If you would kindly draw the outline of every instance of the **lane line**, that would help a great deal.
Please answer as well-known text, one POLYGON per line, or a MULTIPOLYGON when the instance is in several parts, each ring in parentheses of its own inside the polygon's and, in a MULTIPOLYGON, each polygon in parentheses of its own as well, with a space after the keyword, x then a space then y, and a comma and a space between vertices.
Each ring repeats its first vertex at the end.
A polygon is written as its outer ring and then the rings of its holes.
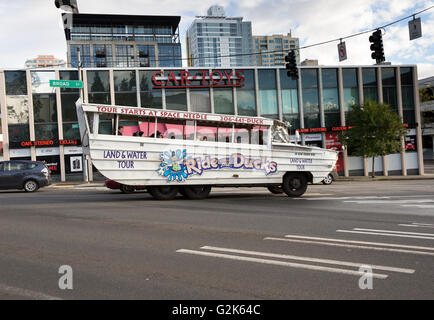
POLYGON ((25 289, 14 287, 2 284, 0 284, 0 292, 2 292, 9 295, 15 296, 19 296, 35 300, 64 300, 61 298, 48 295, 47 295, 43 293, 25 289))
POLYGON ((316 240, 332 242, 349 243, 354 244, 375 245, 373 246, 395 247, 409 249, 426 250, 430 250, 434 251, 434 247, 416 246, 398 244, 394 244, 377 242, 357 241, 353 240, 337 239, 333 238, 311 237, 307 236, 291 235, 285 235, 285 238, 308 239, 306 240, 316 240))
POLYGON ((434 227, 434 224, 420 223, 412 223, 412 225, 425 226, 429 226, 434 227))
POLYGON ((328 264, 347 266, 360 268, 362 266, 369 266, 374 269, 385 271, 389 271, 401 273, 413 274, 416 271, 413 269, 401 268, 385 266, 368 264, 369 263, 360 263, 327 259, 314 258, 282 254, 269 253, 263 252, 243 250, 234 249, 217 247, 209 246, 204 246, 199 249, 208 250, 226 252, 253 255, 274 258, 288 259, 293 260, 313 262, 328 264))
POLYGON ((353 228, 353 230, 362 231, 366 231, 381 232, 385 233, 402 234, 418 235, 423 236, 430 236, 434 237, 434 234, 428 233, 419 233, 413 232, 399 231, 389 230, 373 229, 357 228, 353 228))
MULTIPOLYGON (((206 256, 210 257, 227 259, 241 261, 252 262, 264 264, 275 265, 295 268, 334 273, 349 275, 357 276, 361 276, 365 275, 365 273, 357 271, 345 269, 327 267, 312 265, 295 263, 264 259, 255 258, 225 254, 206 252, 194 250, 180 249, 175 252, 181 253, 185 253, 189 254, 206 256)), ((389 276, 385 274, 372 273, 373 278, 381 279, 385 279, 389 276)))
POLYGON ((364 249, 378 251, 383 251, 403 253, 414 254, 421 255, 434 256, 434 252, 429 252, 417 251, 401 249, 388 248, 357 245, 346 244, 326 242, 317 241, 309 240, 298 240, 294 239, 282 238, 267 237, 263 239, 265 240, 282 241, 287 242, 300 243, 320 245, 326 246, 339 247, 351 248, 360 249, 364 249))
MULTIPOLYGON (((434 200, 430 199, 412 199, 414 200, 408 199, 410 200, 346 200, 342 202, 348 203, 369 204, 407 204, 409 203, 414 204, 415 207, 418 203, 430 203, 434 202, 434 200)), ((414 206, 412 205, 407 205, 410 206, 414 206)))
POLYGON ((362 231, 346 230, 336 230, 336 232, 347 233, 361 234, 370 235, 378 235, 396 237, 410 238, 419 239, 423 239, 434 240, 434 237, 417 236, 401 234, 382 233, 376 232, 366 232, 362 231))
POLYGON ((353 199, 357 200, 357 199, 361 200, 366 199, 383 199, 404 198, 423 198, 425 197, 432 198, 432 195, 404 195, 400 196, 356 196, 336 197, 322 197, 310 198, 306 197, 300 198, 295 198, 295 199, 316 200, 349 200, 353 199))
POLYGON ((434 208, 434 205, 421 205, 415 204, 413 205, 400 205, 403 207, 416 207, 424 209, 427 209, 434 208))

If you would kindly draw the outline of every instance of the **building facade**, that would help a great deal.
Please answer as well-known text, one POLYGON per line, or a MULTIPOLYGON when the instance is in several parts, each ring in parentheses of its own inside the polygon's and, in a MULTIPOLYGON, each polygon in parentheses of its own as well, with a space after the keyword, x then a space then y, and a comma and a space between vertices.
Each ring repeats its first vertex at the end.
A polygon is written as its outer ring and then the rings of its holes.
POLYGON ((188 66, 197 67, 223 67, 223 68, 255 65, 254 56, 245 54, 251 54, 253 51, 252 29, 251 22, 243 21, 243 17, 227 17, 222 6, 213 6, 208 9, 207 16, 197 17, 187 31, 187 48, 188 66))
POLYGON ((73 14, 71 19, 64 18, 67 47, 68 67, 78 67, 78 57, 77 48, 80 49, 81 60, 84 67, 182 67, 181 47, 178 28, 180 20, 180 16, 144 16, 122 15, 82 14, 73 14))
MULTIPOLYGON (((339 147, 338 132, 347 129, 351 124, 347 122, 346 115, 353 103, 361 103, 368 99, 388 103, 402 117, 409 133, 402 141, 403 153, 389 155, 375 161, 375 170, 378 175, 392 175, 423 174, 422 142, 420 112, 416 65, 404 66, 342 66, 300 67, 298 81, 288 77, 284 67, 259 67, 224 69, 190 68, 88 68, 83 70, 84 92, 84 102, 97 104, 135 106, 139 108, 153 108, 182 111, 191 111, 244 116, 261 116, 291 122, 290 134, 295 140, 295 130, 300 131, 302 140, 298 143, 323 147, 339 147)), ((74 104, 79 97, 79 89, 50 88, 49 80, 78 80, 78 73, 75 69, 35 70, 0 70, 0 101, 3 118, 4 159, 21 159, 44 160, 49 164, 53 173, 60 180, 76 179, 79 174, 72 163, 81 157, 80 137, 74 104)), ((372 162, 342 151, 338 166, 341 175, 368 175, 372 162)), ((109 132, 113 129, 113 121, 101 119, 100 128, 109 132)))
POLYGON ((421 90, 421 106, 422 126, 423 144, 425 152, 424 155, 425 159, 430 159, 434 160, 434 77, 430 77, 423 79, 419 80, 419 86, 421 90))
MULTIPOLYGON (((286 35, 255 36, 253 36, 254 48, 255 52, 265 52, 262 54, 256 55, 256 66, 284 66, 286 62, 285 62, 284 58, 290 50, 295 49, 299 47, 299 39, 292 36, 290 32, 286 35), (270 53, 270 51, 275 51, 277 52, 270 53)), ((299 51, 295 50, 296 56, 297 65, 300 64, 300 60, 299 51)))
POLYGON ((26 60, 25 65, 26 68, 43 68, 56 67, 60 68, 62 67, 66 67, 66 63, 65 60, 55 58, 53 55, 39 55, 35 58, 26 60))

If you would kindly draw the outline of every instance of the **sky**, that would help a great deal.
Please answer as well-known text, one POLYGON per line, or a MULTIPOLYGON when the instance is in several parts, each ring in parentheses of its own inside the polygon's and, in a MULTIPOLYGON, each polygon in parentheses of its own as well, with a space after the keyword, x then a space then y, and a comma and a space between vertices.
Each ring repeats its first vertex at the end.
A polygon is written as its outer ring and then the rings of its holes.
MULTIPOLYGON (((124 0, 78 0, 80 13, 92 13, 152 15, 181 15, 180 34, 184 58, 185 56, 185 39, 186 31, 197 15, 205 15, 208 8, 212 5, 218 4, 224 6, 227 16, 243 17, 245 21, 252 21, 253 35, 285 34, 291 31, 293 36, 298 37, 302 46, 340 38, 363 31, 374 29, 434 5, 434 0, 255 0, 124 0)), ((0 0, 0 68, 23 68, 26 59, 33 58, 39 55, 51 54, 66 60, 66 44, 59 11, 54 5, 54 0, 0 0)), ((434 76, 434 8, 416 16, 422 19, 422 37, 412 41, 409 40, 408 22, 411 18, 385 28, 383 38, 386 60, 394 64, 418 64, 418 79, 434 76)), ((329 44, 301 50, 301 59, 318 59, 320 65, 371 65, 376 62, 370 58, 369 33, 345 40, 348 60, 339 62, 337 47, 338 41, 329 44)))

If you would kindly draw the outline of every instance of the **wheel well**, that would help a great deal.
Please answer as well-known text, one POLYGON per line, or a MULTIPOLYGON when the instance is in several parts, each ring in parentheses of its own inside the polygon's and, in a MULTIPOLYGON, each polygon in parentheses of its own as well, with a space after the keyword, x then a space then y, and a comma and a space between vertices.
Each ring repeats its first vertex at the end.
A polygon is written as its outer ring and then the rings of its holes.
POLYGON ((294 171, 296 172, 292 171, 294 172, 287 172, 286 171, 285 176, 287 175, 296 173, 297 174, 302 174, 306 176, 307 181, 312 183, 313 181, 313 176, 311 172, 299 171, 294 171))

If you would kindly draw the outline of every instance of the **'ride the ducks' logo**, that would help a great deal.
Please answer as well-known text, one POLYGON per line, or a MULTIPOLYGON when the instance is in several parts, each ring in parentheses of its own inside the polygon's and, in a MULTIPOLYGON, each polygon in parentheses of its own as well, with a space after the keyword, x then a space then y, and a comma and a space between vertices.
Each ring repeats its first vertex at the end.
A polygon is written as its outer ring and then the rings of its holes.
POLYGON ((203 172, 209 170, 230 169, 257 170, 264 171, 266 175, 272 174, 277 172, 277 163, 273 161, 268 161, 266 157, 256 158, 247 157, 242 154, 233 154, 229 157, 222 158, 212 157, 207 155, 203 158, 199 157, 187 157, 187 153, 185 149, 184 150, 168 151, 161 154, 161 163, 158 170, 159 175, 166 177, 169 182, 174 181, 183 182, 190 176, 194 174, 202 175, 203 172))

